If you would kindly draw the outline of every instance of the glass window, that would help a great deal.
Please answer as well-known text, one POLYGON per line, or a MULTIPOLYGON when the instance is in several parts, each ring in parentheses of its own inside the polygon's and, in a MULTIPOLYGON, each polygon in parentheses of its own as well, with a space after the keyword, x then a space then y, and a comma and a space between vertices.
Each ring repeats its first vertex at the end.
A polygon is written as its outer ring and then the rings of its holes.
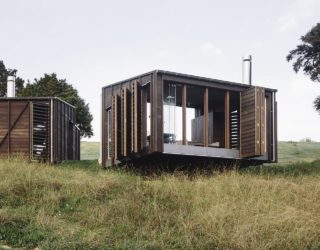
POLYGON ((163 129, 164 143, 173 144, 182 144, 182 85, 170 82, 164 82, 163 106, 163 129))
POLYGON ((187 94, 186 103, 186 137, 188 145, 203 146, 204 144, 204 90, 206 89, 196 86, 188 85, 186 90, 187 94))
POLYGON ((208 146, 211 147, 218 147, 222 148, 225 147, 225 91, 221 91, 221 90, 209 88, 208 95, 208 146))
POLYGON ((148 146, 150 145, 151 137, 151 106, 150 89, 150 84, 149 84, 144 88, 142 93, 144 97, 144 104, 143 104, 146 110, 146 118, 145 125, 146 130, 145 139, 146 137, 145 145, 148 146))

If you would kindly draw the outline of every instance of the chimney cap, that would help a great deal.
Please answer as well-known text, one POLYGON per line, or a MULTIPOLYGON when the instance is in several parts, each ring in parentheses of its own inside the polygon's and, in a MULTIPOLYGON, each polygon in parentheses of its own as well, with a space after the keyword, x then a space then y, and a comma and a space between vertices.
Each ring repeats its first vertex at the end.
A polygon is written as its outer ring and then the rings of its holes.
POLYGON ((14 76, 15 78, 17 71, 16 69, 15 69, 8 69, 8 76, 14 76))
POLYGON ((243 61, 251 61, 252 60, 252 56, 250 55, 246 55, 244 56, 243 57, 243 61))

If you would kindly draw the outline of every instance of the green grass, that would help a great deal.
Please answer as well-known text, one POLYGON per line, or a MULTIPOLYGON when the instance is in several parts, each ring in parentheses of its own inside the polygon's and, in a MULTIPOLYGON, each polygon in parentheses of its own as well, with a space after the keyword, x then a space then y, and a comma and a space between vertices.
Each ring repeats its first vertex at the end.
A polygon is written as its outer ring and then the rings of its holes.
MULTIPOLYGON (((279 163, 289 163, 301 161, 305 161, 308 162, 320 159, 320 142, 279 142, 278 146, 279 150, 279 163)), ((99 158, 99 142, 81 142, 81 160, 93 160, 99 158)))
MULTIPOLYGON (((318 156, 319 150, 310 149, 313 153, 301 152, 302 157, 292 158, 298 161, 304 159, 312 162, 285 163, 296 147, 286 149, 287 142, 279 146, 282 163, 261 167, 257 166, 245 169, 222 172, 214 172, 210 175, 197 175, 189 176, 179 172, 150 177, 143 177, 121 169, 102 170, 95 159, 78 162, 66 162, 57 166, 32 163, 25 163, 20 160, 0 161, 0 244, 31 249, 37 247, 44 249, 220 249, 320 249, 320 160, 315 160, 318 156)), ((88 144, 84 147, 93 151, 87 154, 92 156, 96 150, 88 144)), ((310 147, 308 145, 297 145, 298 149, 310 147)))
POLYGON ((300 161, 304 161, 308 162, 320 159, 320 143, 318 142, 279 142, 279 162, 282 163, 287 163, 300 161))
POLYGON ((81 142, 81 146, 80 151, 81 152, 80 159, 83 160, 92 160, 99 159, 99 154, 100 154, 99 150, 100 144, 99 142, 81 142))

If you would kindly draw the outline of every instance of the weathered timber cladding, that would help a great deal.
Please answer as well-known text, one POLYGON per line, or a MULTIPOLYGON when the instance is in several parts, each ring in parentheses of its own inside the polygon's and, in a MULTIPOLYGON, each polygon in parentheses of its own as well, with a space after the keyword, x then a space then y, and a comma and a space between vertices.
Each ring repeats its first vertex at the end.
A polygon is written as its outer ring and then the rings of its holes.
POLYGON ((261 144, 260 151, 260 155, 264 155, 266 152, 266 112, 265 114, 266 109, 266 105, 265 90, 262 88, 260 88, 260 109, 261 107, 260 114, 260 140, 261 144))
POLYGON ((26 155, 30 153, 30 123, 29 119, 30 113, 30 109, 29 102, 25 101, 24 102, 12 101, 8 101, 4 100, 0 102, 0 157, 7 157, 12 154, 21 154, 26 155))
POLYGON ((80 132, 76 125, 76 115, 74 107, 57 98, 0 98, 0 157, 8 157, 16 154, 23 155, 31 160, 51 162, 53 163, 64 160, 76 160, 80 159, 80 132))
POLYGON ((240 149, 241 157, 248 157, 259 156, 264 155, 266 151, 265 148, 265 93, 263 88, 257 87, 253 87, 249 89, 241 92, 241 112, 240 139, 240 149))
POLYGON ((121 99, 119 95, 117 94, 116 93, 113 97, 113 107, 112 105, 113 113, 113 145, 114 159, 119 159, 117 158, 121 156, 122 146, 122 135, 121 130, 122 126, 121 125, 121 99))
POLYGON ((131 125, 132 127, 131 120, 131 92, 126 88, 125 88, 121 90, 121 139, 122 137, 121 144, 121 154, 125 157, 132 152, 131 149, 131 125))
POLYGON ((80 158, 79 150, 80 138, 78 129, 76 126, 76 112, 74 107, 64 102, 55 99, 52 101, 53 109, 53 114, 52 131, 54 135, 52 144, 53 150, 52 160, 55 162, 63 160, 79 160, 80 158))
POLYGON ((167 154, 181 152, 188 155, 194 154, 208 157, 240 159, 252 159, 270 162, 276 160, 277 143, 275 90, 207 78, 158 70, 150 72, 107 86, 103 88, 102 99, 102 163, 106 166, 128 160, 149 155, 163 153, 167 154), (182 93, 178 104, 181 110, 181 134, 182 138, 177 141, 178 145, 164 143, 164 124, 163 109, 164 81, 182 86, 182 93), (190 121, 191 131, 187 131, 187 108, 189 104, 187 97, 187 86, 198 87, 205 91, 201 94, 199 102, 203 102, 203 114, 190 121), (208 102, 208 92, 215 93, 216 102, 208 102), (209 105, 219 105, 219 111, 211 113, 214 107, 209 105), (187 141, 187 134, 191 133, 191 141, 187 141), (223 97, 216 93, 225 93, 223 97), (200 151, 200 147, 206 149, 200 151))

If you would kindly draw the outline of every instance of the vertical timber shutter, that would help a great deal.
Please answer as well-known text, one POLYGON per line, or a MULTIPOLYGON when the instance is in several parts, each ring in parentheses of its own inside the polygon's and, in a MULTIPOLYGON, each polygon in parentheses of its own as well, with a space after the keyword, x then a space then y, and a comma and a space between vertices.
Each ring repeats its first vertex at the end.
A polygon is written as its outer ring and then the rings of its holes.
POLYGON ((126 110, 127 104, 127 94, 126 89, 121 89, 121 133, 122 137, 121 144, 121 154, 122 156, 126 156, 127 154, 126 141, 127 143, 127 130, 126 126, 127 122, 127 108, 126 110))
POLYGON ((131 151, 135 153, 139 153, 141 146, 141 88, 136 80, 131 82, 131 151))
POLYGON ((131 152, 131 101, 131 93, 128 89, 124 88, 121 91, 121 139, 122 137, 121 146, 121 155, 124 157, 128 156, 131 152))
POLYGON ((112 125, 113 131, 112 130, 113 135, 113 155, 114 159, 117 159, 117 102, 116 97, 114 94, 112 97, 112 109, 113 115, 112 113, 113 119, 113 127, 112 125))
POLYGON ((265 151, 265 92, 263 88, 259 87, 253 87, 249 89, 241 92, 241 96, 240 131, 240 154, 241 158, 247 157, 251 157, 264 155, 265 151))
POLYGON ((113 123, 113 154, 114 160, 117 160, 118 158, 121 154, 121 147, 118 146, 118 143, 121 142, 121 113, 120 108, 121 104, 120 101, 120 97, 116 94, 114 94, 112 99, 113 123))

